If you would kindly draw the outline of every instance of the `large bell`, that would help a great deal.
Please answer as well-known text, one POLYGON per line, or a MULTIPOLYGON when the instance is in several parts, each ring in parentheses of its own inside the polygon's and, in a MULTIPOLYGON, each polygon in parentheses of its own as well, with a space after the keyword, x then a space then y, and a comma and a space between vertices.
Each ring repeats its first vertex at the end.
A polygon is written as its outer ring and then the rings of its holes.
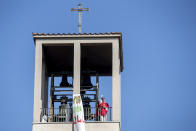
POLYGON ((93 85, 92 85, 90 76, 88 75, 82 75, 81 78, 81 91, 80 92, 82 96, 85 94, 84 88, 85 89, 91 89, 93 85))
POLYGON ((93 86, 91 82, 91 79, 89 75, 83 75, 82 78, 82 82, 81 86, 85 86, 85 88, 91 88, 93 86))
POLYGON ((67 79, 67 75, 63 75, 62 78, 62 80, 60 84, 61 87, 68 87, 72 85, 68 83, 67 79))

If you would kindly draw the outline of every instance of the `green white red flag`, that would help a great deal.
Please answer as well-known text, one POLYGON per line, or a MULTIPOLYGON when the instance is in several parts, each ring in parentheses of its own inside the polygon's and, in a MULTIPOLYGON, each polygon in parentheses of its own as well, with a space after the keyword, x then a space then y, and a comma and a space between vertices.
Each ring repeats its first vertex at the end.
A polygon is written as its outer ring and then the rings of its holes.
POLYGON ((80 94, 73 94, 73 119, 74 127, 74 131, 85 131, 85 127, 84 114, 83 106, 82 101, 80 94))

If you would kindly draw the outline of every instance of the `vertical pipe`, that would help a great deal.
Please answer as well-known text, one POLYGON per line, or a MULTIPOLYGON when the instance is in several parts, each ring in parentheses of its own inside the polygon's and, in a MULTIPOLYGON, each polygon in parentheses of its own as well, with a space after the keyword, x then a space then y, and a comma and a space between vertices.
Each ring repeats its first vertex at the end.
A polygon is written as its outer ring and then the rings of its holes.
POLYGON ((96 75, 96 103, 95 108, 96 114, 96 118, 98 121, 97 117, 98 117, 97 111, 98 113, 98 108, 99 94, 99 77, 97 73, 96 75))
POLYGON ((97 73, 96 76, 96 91, 97 89, 96 94, 96 104, 97 104, 99 97, 99 77, 97 73))
POLYGON ((49 122, 52 122, 53 121, 54 107, 53 96, 54 92, 53 94, 54 82, 54 77, 52 74, 51 79, 51 83, 50 96, 50 101, 49 110, 51 118, 50 118, 49 122))
POLYGON ((87 108, 87 120, 89 120, 89 108, 87 108))
POLYGON ((110 122, 112 120, 111 115, 111 108, 109 106, 110 116, 110 122))

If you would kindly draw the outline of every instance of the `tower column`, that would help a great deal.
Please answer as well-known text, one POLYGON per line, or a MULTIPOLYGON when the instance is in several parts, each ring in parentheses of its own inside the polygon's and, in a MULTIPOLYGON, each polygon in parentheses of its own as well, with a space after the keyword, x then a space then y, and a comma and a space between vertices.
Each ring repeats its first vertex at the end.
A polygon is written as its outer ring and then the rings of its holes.
POLYGON ((73 82, 73 88, 74 86, 73 90, 73 93, 76 94, 80 94, 80 74, 81 60, 81 47, 79 42, 75 42, 77 43, 74 43, 74 68, 73 73, 74 71, 73 79, 74 77, 73 82))
POLYGON ((121 119, 121 84, 120 67, 120 63, 119 48, 119 44, 118 40, 115 40, 112 44, 112 120, 115 121, 119 121, 120 123, 121 119))
POLYGON ((42 56, 43 58, 42 53, 42 43, 40 42, 36 42, 35 55, 35 71, 34 88, 34 113, 33 120, 34 124, 36 122, 40 122, 40 119, 41 109, 43 105, 43 100, 42 102, 43 96, 43 88, 42 90, 43 85, 42 82, 43 84, 42 73, 43 75, 42 69, 43 65, 42 56))

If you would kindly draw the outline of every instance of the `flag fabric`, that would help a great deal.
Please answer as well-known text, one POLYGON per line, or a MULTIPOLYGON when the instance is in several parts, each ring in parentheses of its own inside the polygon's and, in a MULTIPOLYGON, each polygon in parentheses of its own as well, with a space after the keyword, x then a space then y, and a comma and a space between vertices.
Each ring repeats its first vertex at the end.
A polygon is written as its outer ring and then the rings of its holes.
POLYGON ((85 127, 84 114, 83 106, 82 101, 80 94, 73 94, 73 119, 74 127, 74 131, 85 131, 85 127))

